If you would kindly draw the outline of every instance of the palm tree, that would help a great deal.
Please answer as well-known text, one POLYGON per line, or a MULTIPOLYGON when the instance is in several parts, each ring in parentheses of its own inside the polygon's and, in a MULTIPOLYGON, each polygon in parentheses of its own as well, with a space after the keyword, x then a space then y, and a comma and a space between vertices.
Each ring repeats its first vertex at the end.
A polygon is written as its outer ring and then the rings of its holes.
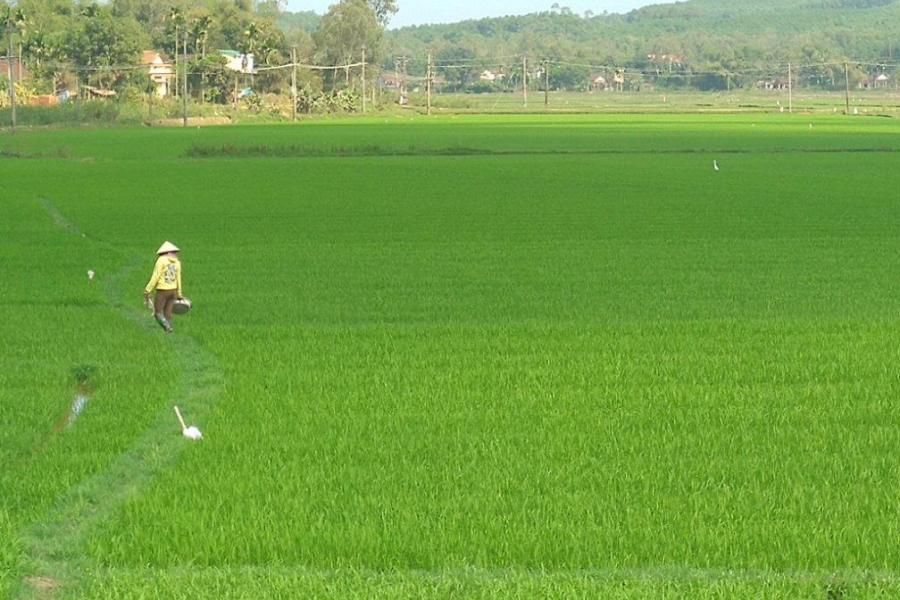
MULTIPOLYGON (((201 61, 205 60, 206 54, 206 46, 210 28, 212 24, 212 17, 209 15, 203 15, 193 19, 191 30, 191 35, 195 42, 195 53, 199 52, 201 56, 201 61)), ((206 81, 205 73, 201 67, 200 99, 202 103, 204 97, 205 79, 206 81)))
POLYGON ((20 82, 23 78, 23 47, 27 34, 27 24, 24 12, 20 9, 16 9, 13 16, 15 27, 19 33, 18 56, 18 78, 20 82))
POLYGON ((253 54, 257 40, 258 40, 260 32, 259 28, 255 22, 250 22, 247 29, 244 32, 246 54, 253 54))
POLYGON ((205 59, 207 42, 209 33, 213 20, 210 15, 203 15, 194 19, 191 31, 191 35, 195 39, 196 47, 195 45, 196 50, 200 52, 202 60, 205 59))
POLYGON ((42 30, 38 30, 26 40, 24 51, 33 59, 33 63, 37 68, 41 67, 44 60, 48 57, 50 50, 42 30))

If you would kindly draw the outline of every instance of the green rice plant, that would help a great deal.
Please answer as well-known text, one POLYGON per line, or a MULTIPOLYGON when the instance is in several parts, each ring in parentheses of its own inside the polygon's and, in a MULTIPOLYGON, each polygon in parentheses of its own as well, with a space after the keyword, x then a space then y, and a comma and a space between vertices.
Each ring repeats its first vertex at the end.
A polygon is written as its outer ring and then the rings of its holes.
POLYGON ((0 510, 0 596, 6 597, 16 585, 17 578, 20 574, 20 562, 22 551, 17 530, 12 520, 5 510, 0 510))
POLYGON ((22 545, 23 576, 58 576, 72 597, 111 598, 132 595, 235 598, 303 591, 308 597, 766 597, 799 598, 891 596, 898 589, 895 498, 900 304, 891 282, 898 269, 896 189, 897 124, 890 120, 746 115, 723 117, 537 117, 376 120, 194 130, 34 131, 3 142, 6 151, 44 158, 5 162, 15 191, 3 229, 2 255, 29 275, 5 300, 16 319, 1 325, 5 371, 0 373, 1 429, 13 442, 0 448, 14 469, 0 473, 0 505, 22 545), (197 307, 166 338, 139 309, 139 296, 162 238, 182 246, 186 291, 197 307), (34 452, 73 392, 72 368, 97 386, 89 407, 76 424, 34 452), (201 443, 183 441, 170 406, 177 402, 205 433, 201 443), (102 275, 93 288, 83 274, 88 265, 102 275), (69 157, 50 158, 62 146, 69 157))

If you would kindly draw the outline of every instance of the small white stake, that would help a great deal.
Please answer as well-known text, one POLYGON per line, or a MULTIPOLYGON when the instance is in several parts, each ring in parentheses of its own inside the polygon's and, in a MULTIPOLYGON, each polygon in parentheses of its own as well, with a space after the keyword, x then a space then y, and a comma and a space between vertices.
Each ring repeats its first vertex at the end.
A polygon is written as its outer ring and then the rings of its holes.
POLYGON ((197 427, 193 426, 188 427, 185 423, 178 407, 176 405, 174 409, 182 429, 183 436, 193 440, 198 440, 202 439, 202 433, 197 427))

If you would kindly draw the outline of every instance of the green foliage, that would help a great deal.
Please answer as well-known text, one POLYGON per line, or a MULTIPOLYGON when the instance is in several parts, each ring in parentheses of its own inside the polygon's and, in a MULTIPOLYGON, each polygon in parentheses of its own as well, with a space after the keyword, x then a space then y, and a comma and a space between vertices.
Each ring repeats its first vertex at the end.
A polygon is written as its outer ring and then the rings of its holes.
POLYGON ((391 16, 397 13, 399 9, 396 0, 366 0, 368 5, 371 9, 382 26, 385 26, 389 23, 391 16))
MULTIPOLYGON (((653 5, 624 14, 605 14, 585 17, 557 11, 529 15, 475 20, 452 24, 407 27, 389 32, 387 38, 388 54, 423 56, 430 47, 437 55, 472 54, 509 72, 524 53, 536 62, 544 58, 616 68, 670 72, 663 85, 724 89, 724 74, 746 71, 747 75, 731 78, 731 85, 753 86, 760 76, 781 76, 787 62, 814 65, 825 62, 839 62, 849 57, 870 62, 895 62, 900 41, 900 3, 896 0, 857 1, 757 2, 691 0, 687 2, 653 5), (679 57, 674 66, 666 61, 651 59, 651 55, 679 57), (722 73, 717 77, 699 77, 711 73, 722 73)), ((801 73, 803 84, 834 87, 831 76, 823 77, 810 66, 810 73, 801 73)), ((586 86, 585 78, 576 77, 550 85, 568 89, 586 86)), ((414 65, 414 73, 421 76, 424 66, 414 65)), ((451 88, 459 89, 458 82, 451 82, 451 88)))
POLYGON ((549 70, 549 79, 550 89, 557 90, 570 90, 583 91, 588 89, 590 80, 591 72, 591 68, 575 65, 557 64, 550 66, 546 66, 549 70))
MULTIPOLYGON (((18 111, 18 120, 20 124, 28 126, 38 126, 54 124, 89 125, 139 123, 142 119, 141 108, 139 104, 105 100, 87 100, 82 102, 70 101, 62 105, 53 107, 29 106, 19 106, 18 111)), ((0 119, 8 119, 8 110, 3 110, 0 119)))
MULTIPOLYGON (((107 5, 91 3, 80 4, 72 0, 22 0, 20 4, 28 27, 27 34, 22 33, 23 49, 28 66, 36 78, 49 82, 49 87, 71 67, 101 68, 98 72, 91 71, 82 80, 101 87, 111 87, 123 77, 122 69, 112 69, 136 64, 140 50, 154 48, 168 55, 181 54, 186 36, 190 52, 205 58, 211 48, 242 49, 257 54, 257 64, 282 63, 288 54, 286 40, 274 20, 278 18, 277 3, 253 3, 228 0, 205 0, 201 3, 168 5, 162 2, 143 0, 114 0, 107 5), (102 67, 111 67, 110 72, 102 71, 102 67), (178 43, 176 48, 176 27, 178 32, 178 43)), ((276 88, 283 83, 277 76, 269 76, 262 79, 263 85, 276 88)))
POLYGON ((303 31, 310 34, 316 31, 320 24, 321 16, 313 11, 302 11, 300 12, 285 12, 280 14, 277 21, 278 26, 288 35, 297 30, 303 31))
POLYGON ((96 366, 88 364, 80 364, 72 367, 71 372, 76 382, 80 386, 87 385, 95 378, 97 370, 96 366))
MULTIPOLYGON (((379 24, 376 15, 364 0, 342 0, 330 8, 328 13, 323 17, 320 27, 314 37, 324 63, 328 65, 338 65, 355 63, 361 58, 364 48, 368 63, 380 64, 382 57, 383 29, 379 24)), ((326 75, 333 88, 342 81, 344 73, 337 71, 333 71, 326 75)))
POLYGON ((445 79, 447 91, 460 91, 468 89, 478 78, 482 64, 476 60, 476 52, 470 48, 458 44, 441 48, 434 56, 435 64, 443 65, 436 69, 437 74, 445 79))
POLYGON ((361 97, 352 89, 342 89, 323 92, 317 92, 308 87, 298 90, 297 99, 297 111, 302 114, 319 114, 350 113, 357 112, 361 106, 361 97))
POLYGON ((196 58, 189 63, 190 74, 189 78, 191 89, 200 91, 203 101, 218 104, 226 104, 230 102, 233 89, 235 73, 225 68, 226 60, 220 55, 215 54, 202 58, 196 58))
POLYGON ((22 554, 22 549, 18 532, 8 512, 0 505, 0 597, 8 597, 17 584, 20 573, 20 562, 22 554))
MULTIPOLYGON (((140 49, 146 44, 146 37, 135 20, 114 17, 111 10, 91 5, 75 18, 65 33, 62 50, 63 55, 79 67, 95 67, 100 68, 136 64, 140 49)), ((110 88, 119 76, 118 72, 111 70, 107 72, 102 71, 89 75, 89 80, 100 86, 110 88)))

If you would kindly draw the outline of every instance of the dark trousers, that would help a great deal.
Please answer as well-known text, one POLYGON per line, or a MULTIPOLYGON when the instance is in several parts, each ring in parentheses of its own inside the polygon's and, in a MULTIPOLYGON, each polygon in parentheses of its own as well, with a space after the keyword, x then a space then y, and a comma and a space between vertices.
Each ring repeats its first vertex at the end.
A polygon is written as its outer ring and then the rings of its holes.
POLYGON ((157 290, 154 305, 155 313, 157 317, 164 317, 167 321, 171 323, 174 304, 177 299, 177 290, 157 290))

